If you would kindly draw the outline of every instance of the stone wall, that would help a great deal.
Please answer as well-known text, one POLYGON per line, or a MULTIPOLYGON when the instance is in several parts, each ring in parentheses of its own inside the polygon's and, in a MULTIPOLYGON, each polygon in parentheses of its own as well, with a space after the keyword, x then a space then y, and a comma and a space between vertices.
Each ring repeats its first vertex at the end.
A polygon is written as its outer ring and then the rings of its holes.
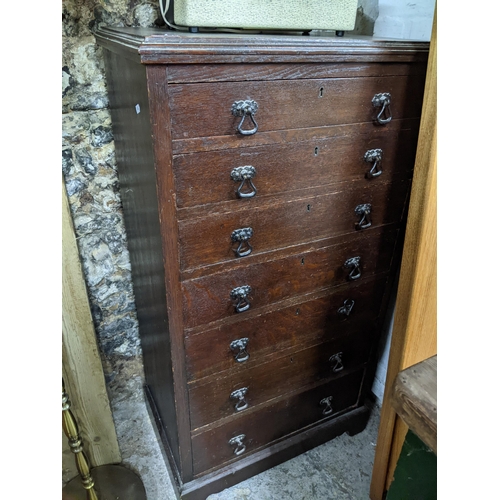
MULTIPOLYGON (((109 383, 127 360, 139 361, 134 365, 139 372, 141 353, 131 276, 115 160, 113 138, 106 89, 102 51, 96 44, 93 32, 99 25, 122 26, 149 26, 162 25, 157 0, 63 0, 62 25, 62 128, 63 132, 62 151, 62 166, 89 295, 92 313, 106 376, 109 383)), ((360 0, 356 33, 372 34, 374 17, 377 13, 378 0, 360 0)))
POLYGON ((156 1, 130 0, 63 0, 62 75, 62 167, 84 271, 95 328, 108 381, 115 373, 122 360, 140 360, 141 353, 131 276, 115 160, 113 137, 107 97, 102 51, 96 44, 93 32, 99 25, 128 26, 153 26, 160 15, 156 1))

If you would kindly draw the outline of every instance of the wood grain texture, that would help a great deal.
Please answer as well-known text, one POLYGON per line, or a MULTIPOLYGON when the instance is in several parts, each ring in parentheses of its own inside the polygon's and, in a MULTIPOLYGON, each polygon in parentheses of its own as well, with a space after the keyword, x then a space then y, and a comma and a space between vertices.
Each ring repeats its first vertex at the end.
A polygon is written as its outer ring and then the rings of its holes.
MULTIPOLYGON (((178 470, 189 475, 190 465, 190 445, 182 442, 182 425, 188 423, 182 398, 183 384, 177 385, 173 372, 175 352, 176 330, 175 315, 168 312, 166 297, 170 282, 165 275, 166 266, 175 263, 175 254, 163 246, 160 222, 161 217, 157 189, 157 172, 164 164, 157 165, 153 149, 152 128, 157 121, 151 122, 149 95, 163 92, 164 71, 158 83, 153 83, 153 88, 148 90, 146 67, 106 50, 104 54, 107 72, 107 79, 121 197, 124 211, 124 216, 140 333, 146 381, 161 413, 163 423, 178 470), (166 254, 169 260, 164 260, 166 254)), ((169 164, 171 157, 165 153, 160 160, 169 164)))
POLYGON ((125 217, 129 241, 149 395, 166 449, 171 449, 183 498, 198 499, 289 458, 344 431, 354 434, 363 430, 368 412, 367 392, 373 379, 374 353, 399 255, 409 190, 422 95, 427 43, 285 36, 193 36, 147 29, 100 28, 95 35, 112 62, 108 74, 113 125, 117 121, 116 146, 125 217), (336 410, 347 414, 324 419, 318 412, 318 397, 327 378, 320 373, 327 346, 340 344, 353 364, 336 382, 346 381, 335 398, 336 410), (263 187, 258 197, 244 201, 234 197, 234 181, 228 182, 233 159, 268 159, 259 165, 263 187), (235 99, 253 98, 254 90, 259 100, 259 133, 243 138, 235 133, 234 118, 226 113, 235 99), (241 277, 256 282, 253 306, 242 314, 229 314, 218 302, 241 277), (365 176, 364 147, 387 147, 385 175, 370 182, 365 176), (252 405, 242 415, 232 414, 227 392, 250 380, 258 389, 251 393, 252 405), (362 284, 350 283, 339 272, 337 260, 348 252, 362 253, 362 284), (373 94, 388 91, 393 94, 393 121, 382 127, 374 124, 373 94), (237 259, 231 233, 246 226, 253 228, 251 255, 237 259), (228 344, 243 334, 248 336, 252 351, 247 365, 235 367, 234 354, 228 344), (242 422, 252 442, 245 454, 236 457, 227 442, 242 422), (372 227, 358 231, 359 216, 354 208, 370 202, 372 227), (336 312, 350 296, 356 301, 352 317, 340 322, 336 312), (144 66, 135 63, 135 50, 144 66), (356 382, 346 382, 356 372, 356 382))
POLYGON ((361 368, 368 359, 371 348, 370 331, 364 330, 334 340, 296 351, 290 355, 278 358, 229 375, 205 379, 190 385, 190 405, 192 429, 199 433, 199 428, 216 422, 219 426, 226 417, 238 416, 249 412, 245 410, 238 413, 235 409, 236 400, 229 398, 232 392, 244 387, 248 389, 245 400, 248 404, 248 409, 259 406, 271 400, 321 382, 325 382, 361 368), (341 362, 329 361, 332 356, 340 353, 341 362), (342 371, 336 372, 332 371, 334 366, 342 371))
MULTIPOLYGON (((356 232, 356 228, 360 218, 354 211, 359 204, 371 204, 371 228, 400 221, 409 189, 409 181, 381 182, 376 185, 365 184, 364 180, 356 182, 331 188, 321 188, 301 199, 281 200, 277 203, 259 203, 255 208, 251 203, 246 203, 240 210, 218 214, 210 214, 208 209, 206 216, 179 221, 179 236, 181 267, 182 270, 237 260, 234 249, 238 246, 230 240, 232 232, 237 229, 251 227, 254 233, 250 240, 253 250, 249 257, 242 257, 249 263, 263 253, 314 240, 356 232)), ((208 266, 205 273, 211 273, 208 266)))
POLYGON ((247 285, 251 287, 251 292, 249 297, 250 309, 257 309, 315 289, 327 288, 350 282, 349 275, 352 269, 343 266, 348 258, 360 257, 360 282, 375 274, 384 273, 390 270, 398 230, 390 226, 384 226, 338 238, 335 245, 291 255, 281 259, 239 267, 233 270, 209 275, 196 279, 183 282, 182 286, 184 297, 184 323, 187 329, 237 315, 246 316, 247 311, 238 314, 229 293, 236 287, 247 285))
POLYGON ((236 321, 228 322, 211 329, 187 336, 185 340, 188 375, 190 380, 202 379, 221 372, 230 373, 244 372, 257 364, 275 359, 286 354, 292 354, 301 347, 306 347, 338 338, 347 335, 351 332, 363 330, 373 332, 376 327, 376 321, 381 311, 381 305, 385 292, 387 276, 383 275, 337 287, 333 293, 329 292, 319 297, 311 298, 307 296, 290 304, 287 302, 264 312, 252 311, 254 315, 233 317, 236 321), (249 358, 244 362, 237 362, 230 346, 231 342, 241 338, 248 338, 247 351, 249 358), (347 318, 337 312, 347 300, 354 300, 354 306, 347 318))
POLYGON ((194 460, 194 468, 195 474, 208 470, 217 464, 219 465, 235 458, 234 447, 229 444, 229 440, 236 435, 245 434, 246 453, 257 450, 261 447, 313 423, 318 423, 327 418, 332 418, 341 411, 356 405, 363 374, 362 370, 347 375, 339 379, 284 399, 260 409, 255 409, 226 424, 193 436, 194 460), (326 417, 323 413, 325 407, 320 404, 321 399, 332 395, 332 414, 326 417))
POLYGON ((396 376, 403 369, 436 354, 437 350, 436 300, 437 294, 436 279, 436 264, 437 260, 436 243, 436 180, 437 160, 436 156, 437 142, 437 78, 437 29, 435 15, 433 28, 420 131, 409 210, 407 227, 394 321, 390 355, 375 458, 370 491, 370 500, 381 500, 391 481, 407 428, 398 420, 389 400, 390 390, 396 376))
MULTIPOLYGON (((355 126, 338 126, 331 137, 299 141, 293 143, 271 144, 235 150, 225 149, 174 156, 174 169, 178 208, 230 201, 236 210, 243 204, 250 203, 254 205, 264 198, 285 192, 292 198, 300 195, 296 190, 313 189, 319 186, 365 179, 366 184, 375 185, 379 182, 397 177, 410 177, 413 169, 418 131, 418 124, 413 120, 395 120, 390 127, 375 127, 371 124, 359 124, 355 126), (241 182, 230 179, 233 168, 247 165, 254 166, 256 173, 253 181, 258 193, 251 199, 240 199, 236 192, 241 182), (381 175, 371 179, 366 177, 373 164, 364 160, 365 152, 373 149, 382 149, 381 175)), ((242 192, 251 191, 247 184, 242 192)))
POLYGON ((384 63, 362 63, 356 62, 333 65, 308 63, 296 64, 285 63, 281 64, 252 64, 250 72, 248 66, 235 63, 206 65, 200 64, 180 64, 172 65, 168 75, 169 83, 183 83, 229 81, 276 80, 303 79, 332 78, 369 77, 412 75, 425 75, 425 63, 409 64, 394 63, 390 64, 384 63))
POLYGON ((355 36, 335 37, 334 33, 325 32, 322 36, 311 36, 305 37, 294 35, 266 35, 262 34, 242 36, 238 34, 201 33, 194 34, 150 28, 123 28, 101 27, 95 35, 100 44, 113 50, 120 49, 124 51, 139 53, 144 64, 205 64, 234 63, 236 57, 239 63, 307 63, 374 62, 410 62, 415 63, 427 60, 428 42, 418 43, 402 40, 384 40, 371 37, 355 36))
MULTIPOLYGON (((258 108, 255 117, 260 132, 353 123, 373 122, 380 110, 372 105, 372 99, 377 93, 391 93, 391 107, 393 119, 414 118, 420 116, 422 93, 424 76, 400 76, 279 81, 239 82, 224 82, 209 84, 175 84, 169 85, 173 140, 210 136, 228 136, 237 135, 244 146, 247 136, 239 135, 236 129, 242 118, 231 114, 231 107, 235 101, 250 99, 257 102, 258 108)), ((243 129, 254 127, 247 118, 243 129)))
POLYGON ((366 406, 361 406, 342 413, 330 419, 326 418, 301 430, 279 439, 272 443, 236 461, 229 462, 221 468, 200 475, 195 479, 181 488, 183 500, 205 500, 209 494, 221 491, 259 473, 284 462, 289 459, 307 451, 346 432, 350 435, 354 435, 362 431, 366 426, 371 410, 366 406))
MULTIPOLYGON (((85 284, 67 196, 63 181, 62 186, 62 349, 63 374, 66 388, 71 404, 71 409, 77 421, 87 457, 92 466, 120 463, 121 459, 115 428, 105 384, 104 374, 98 348, 85 284)), ((73 466, 75 459, 73 453, 68 453, 67 439, 63 438, 63 467, 76 471, 73 466)))
POLYGON ((391 403, 396 412, 410 429, 431 449, 437 454, 437 354, 400 372, 396 377, 391 394, 391 403))

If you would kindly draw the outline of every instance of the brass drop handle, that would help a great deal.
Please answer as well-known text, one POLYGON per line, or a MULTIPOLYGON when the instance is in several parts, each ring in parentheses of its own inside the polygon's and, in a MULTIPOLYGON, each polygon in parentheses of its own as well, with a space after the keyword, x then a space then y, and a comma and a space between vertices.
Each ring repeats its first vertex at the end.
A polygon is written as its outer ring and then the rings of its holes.
POLYGON ((324 398, 320 401, 320 405, 324 405, 325 407, 322 411, 323 416, 324 415, 328 415, 333 413, 332 403, 333 397, 329 396, 324 398))
POLYGON ((246 349, 248 344, 249 340, 248 338, 243 338, 232 341, 230 344, 230 349, 235 353, 234 358, 236 362, 240 363, 244 362, 248 360, 250 356, 246 349))
POLYGON ((388 123, 392 120, 392 114, 390 106, 391 102, 391 93, 378 93, 372 98, 372 103, 375 108, 381 107, 380 112, 377 114, 376 119, 379 124, 384 125, 388 123))
POLYGON ((382 160, 382 153, 383 155, 382 149, 372 149, 365 152, 364 161, 373 164, 369 172, 366 173, 366 178, 371 179, 379 176, 383 173, 380 167, 382 160))
POLYGON ((256 176, 256 171, 255 167, 251 166, 241 166, 234 168, 231 172, 231 179, 236 182, 241 182, 237 190, 237 195, 241 198, 250 198, 256 196, 257 190, 252 180, 256 176), (242 190, 245 184, 252 190, 244 192, 242 190))
POLYGON ((246 448, 247 447, 243 444, 243 440, 247 437, 244 433, 239 435, 232 438, 228 441, 228 445, 235 446, 234 453, 234 454, 238 456, 245 452, 246 448))
POLYGON ((351 313, 355 303, 356 302, 352 299, 346 299, 343 304, 338 310, 338 314, 345 316, 347 318, 351 313))
POLYGON ((240 243, 237 248, 238 249, 234 249, 237 257, 242 257, 250 255, 253 249, 248 240, 253 236, 253 230, 251 227, 247 227, 234 230, 231 235, 231 241, 240 243))
POLYGON ((341 372, 344 368, 342 360, 342 352, 341 352, 334 354, 329 358, 329 362, 333 364, 332 369, 334 373, 341 372))
POLYGON ((240 313, 245 311, 250 308, 250 303, 248 297, 252 291, 251 287, 247 285, 242 286, 234 288, 230 294, 230 298, 235 302, 235 306, 236 312, 240 313))
POLYGON ((361 230, 369 228, 372 225, 370 216, 371 212, 371 204, 361 204, 355 207, 355 211, 356 215, 360 216, 361 218, 356 224, 356 229, 361 230))
POLYGON ((358 255, 357 257, 353 257, 346 260, 344 264, 345 269, 350 269, 350 274, 349 272, 348 279, 351 280, 356 280, 360 278, 361 277, 360 258, 358 255))
POLYGON ((244 387, 233 391, 230 395, 230 399, 236 399, 237 401, 234 407, 236 412, 242 411, 248 407, 248 403, 245 398, 248 391, 248 387, 244 387))
POLYGON ((256 101, 252 100, 238 100, 233 103, 231 108, 231 112, 234 116, 238 117, 242 117, 240 122, 237 128, 238 132, 243 135, 252 135, 256 133, 258 129, 258 125, 255 120, 254 116, 258 109, 258 105, 256 101), (248 115, 253 124, 255 128, 248 130, 244 130, 242 127, 245 119, 248 115))

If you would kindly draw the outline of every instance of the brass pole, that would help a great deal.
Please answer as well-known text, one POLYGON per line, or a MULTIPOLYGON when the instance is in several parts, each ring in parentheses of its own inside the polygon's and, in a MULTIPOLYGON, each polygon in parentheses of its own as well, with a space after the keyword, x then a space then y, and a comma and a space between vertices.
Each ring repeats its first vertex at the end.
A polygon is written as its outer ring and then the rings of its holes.
POLYGON ((70 409, 71 406, 68 395, 65 391, 64 378, 62 381, 62 424, 65 435, 68 439, 68 443, 71 450, 75 455, 75 460, 77 469, 80 475, 82 484, 86 491, 86 496, 87 500, 99 500, 94 488, 94 481, 90 472, 88 461, 83 450, 82 442, 76 421, 70 409))

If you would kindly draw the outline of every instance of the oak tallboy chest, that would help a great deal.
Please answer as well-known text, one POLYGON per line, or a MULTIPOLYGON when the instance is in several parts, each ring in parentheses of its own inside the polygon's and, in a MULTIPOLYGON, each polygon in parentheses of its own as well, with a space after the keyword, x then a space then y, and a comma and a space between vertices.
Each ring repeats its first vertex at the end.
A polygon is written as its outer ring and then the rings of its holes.
POLYGON ((142 345, 148 397, 182 497, 199 500, 345 432, 353 435, 363 429, 370 413, 366 401, 374 375, 378 342, 400 259, 425 80, 428 43, 353 38, 291 36, 183 34, 150 29, 102 28, 95 34, 104 51, 117 160, 142 345))

